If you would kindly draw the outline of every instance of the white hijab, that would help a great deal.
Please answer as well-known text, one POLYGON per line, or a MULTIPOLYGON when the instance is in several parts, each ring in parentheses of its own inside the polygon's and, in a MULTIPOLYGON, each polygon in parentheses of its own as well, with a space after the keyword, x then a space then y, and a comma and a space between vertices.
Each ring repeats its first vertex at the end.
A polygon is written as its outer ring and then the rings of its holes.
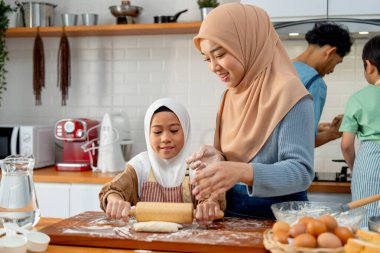
POLYGON ((150 170, 152 168, 155 178, 159 184, 165 187, 174 187, 179 185, 182 183, 185 176, 187 166, 185 161, 189 151, 189 146, 191 134, 190 117, 185 107, 173 99, 169 98, 161 98, 152 103, 146 111, 144 122, 144 129, 147 151, 141 153, 129 161, 129 164, 135 169, 139 182, 138 186, 139 190, 139 197, 141 194, 141 189, 142 183, 148 181, 150 170), (155 111, 162 106, 165 106, 175 113, 181 124, 184 134, 184 146, 180 152, 174 157, 170 159, 162 159, 155 153, 150 144, 150 127, 152 118, 155 111))

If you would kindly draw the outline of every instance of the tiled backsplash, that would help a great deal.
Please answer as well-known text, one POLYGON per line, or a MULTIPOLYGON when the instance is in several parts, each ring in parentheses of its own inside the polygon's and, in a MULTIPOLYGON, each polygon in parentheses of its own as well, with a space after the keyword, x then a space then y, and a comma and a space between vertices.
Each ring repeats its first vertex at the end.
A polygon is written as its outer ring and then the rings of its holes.
MULTIPOLYGON (((69 38, 72 58, 72 75, 67 106, 62 107, 60 92, 57 86, 57 58, 59 38, 43 38, 46 60, 46 86, 42 92, 42 106, 35 106, 32 85, 32 57, 34 38, 7 38, 10 60, 5 67, 9 72, 7 76, 8 87, 0 109, 0 124, 54 124, 58 119, 65 118, 90 117, 101 119, 104 113, 124 110, 129 118, 134 142, 132 156, 146 149, 143 131, 143 118, 148 105, 157 98, 168 96, 176 98, 188 108, 192 121, 192 149, 195 150, 202 143, 212 143, 217 107, 224 87, 208 69, 200 54, 194 48, 192 42, 193 35, 159 35, 153 36, 76 37, 69 38)), ((337 66, 334 73, 325 77, 328 87, 328 95, 325 109, 322 115, 322 121, 331 121, 336 114, 343 113, 346 101, 352 93, 366 85, 361 58, 362 48, 366 40, 356 40, 351 53, 345 58, 343 63, 337 66)), ((318 171, 339 170, 342 164, 334 164, 331 159, 342 158, 339 140, 315 149, 315 166, 318 171)), ((306 42, 300 40, 284 41, 290 57, 295 57, 305 48, 306 42)), ((147 12, 156 1, 136 1, 131 2, 136 5, 143 5, 147 12)), ((107 2, 106 6, 119 3, 117 1, 97 1, 107 2)), ((161 6, 161 13, 166 10, 161 6)), ((79 3, 89 2, 83 0, 79 3)), ((177 3, 182 1, 169 1, 177 3)))

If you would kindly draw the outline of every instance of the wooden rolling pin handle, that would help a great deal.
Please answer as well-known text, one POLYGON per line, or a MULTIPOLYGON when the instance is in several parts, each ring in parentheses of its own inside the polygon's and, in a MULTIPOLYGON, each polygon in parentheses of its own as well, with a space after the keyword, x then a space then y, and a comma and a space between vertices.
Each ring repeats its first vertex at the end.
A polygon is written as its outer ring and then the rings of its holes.
POLYGON ((362 199, 355 201, 352 202, 348 204, 349 209, 353 209, 367 204, 375 201, 380 200, 380 194, 379 194, 372 196, 362 199))
POLYGON ((136 208, 134 207, 132 207, 129 212, 129 216, 134 216, 135 218, 136 214, 136 208))

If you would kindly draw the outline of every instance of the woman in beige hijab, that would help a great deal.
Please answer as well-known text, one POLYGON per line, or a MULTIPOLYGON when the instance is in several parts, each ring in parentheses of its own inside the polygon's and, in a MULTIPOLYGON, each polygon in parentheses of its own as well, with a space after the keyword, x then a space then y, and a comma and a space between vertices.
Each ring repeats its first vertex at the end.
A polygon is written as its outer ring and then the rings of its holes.
POLYGON ((266 218, 274 218, 270 204, 286 201, 307 200, 306 191, 314 178, 313 165, 314 148, 313 119, 313 108, 312 99, 298 78, 286 52, 265 11, 255 6, 237 3, 223 4, 211 12, 202 23, 199 33, 194 39, 195 46, 200 51, 210 70, 216 74, 227 88, 222 97, 218 110, 214 142, 214 146, 202 146, 199 151, 191 155, 187 160, 192 169, 197 169, 197 177, 192 181, 196 186, 193 192, 199 200, 205 197, 217 198, 218 194, 227 192, 227 216, 266 218))

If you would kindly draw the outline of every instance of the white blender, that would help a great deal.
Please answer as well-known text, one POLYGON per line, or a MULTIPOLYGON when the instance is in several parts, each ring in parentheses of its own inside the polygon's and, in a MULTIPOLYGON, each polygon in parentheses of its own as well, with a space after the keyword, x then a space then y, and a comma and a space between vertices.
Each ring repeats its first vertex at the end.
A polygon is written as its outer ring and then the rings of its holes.
POLYGON ((98 149, 98 155, 97 166, 92 166, 93 171, 108 172, 115 172, 124 170, 126 161, 129 160, 131 148, 133 141, 131 140, 129 122, 125 112, 122 111, 117 113, 106 113, 103 117, 102 123, 100 125, 99 146, 87 148, 89 143, 82 146, 83 150, 88 152, 94 149, 98 149))

